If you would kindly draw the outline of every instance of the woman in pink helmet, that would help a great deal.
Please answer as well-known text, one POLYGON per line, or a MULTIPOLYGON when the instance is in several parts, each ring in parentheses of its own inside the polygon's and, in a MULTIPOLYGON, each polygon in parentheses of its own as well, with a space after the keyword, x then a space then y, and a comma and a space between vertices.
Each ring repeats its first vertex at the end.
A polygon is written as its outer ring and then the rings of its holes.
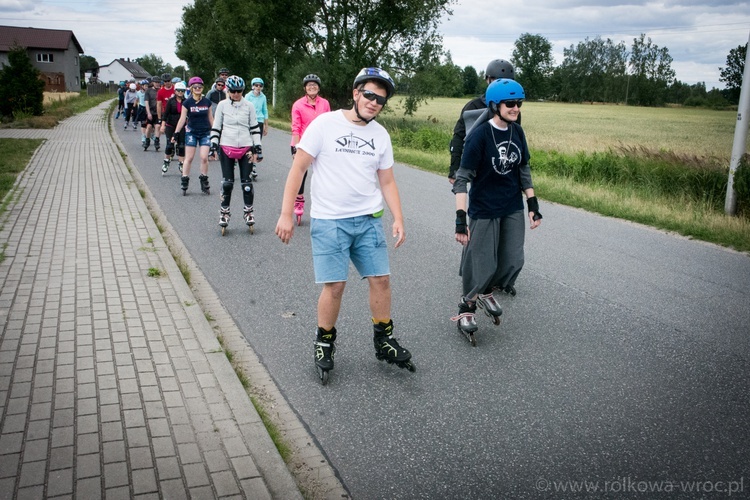
POLYGON ((213 117, 211 111, 211 102, 203 95, 204 83, 200 77, 191 77, 188 84, 192 94, 184 101, 180 119, 175 128, 175 135, 179 134, 184 126, 185 132, 185 160, 181 180, 181 186, 184 196, 188 188, 192 161, 198 148, 201 162, 199 179, 202 192, 210 195, 210 188, 208 180, 208 159, 210 148, 210 133, 213 123, 213 117))

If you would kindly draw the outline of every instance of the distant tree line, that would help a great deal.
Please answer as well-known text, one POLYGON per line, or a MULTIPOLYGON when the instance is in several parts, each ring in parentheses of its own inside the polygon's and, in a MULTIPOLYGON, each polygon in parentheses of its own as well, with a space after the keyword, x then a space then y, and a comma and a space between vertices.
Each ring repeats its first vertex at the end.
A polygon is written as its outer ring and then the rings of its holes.
MULTIPOLYGON (((694 106, 724 106, 738 103, 747 46, 740 46, 730 51, 725 68, 720 68, 721 74, 720 80, 728 86, 725 90, 706 89, 705 83, 687 84, 676 79, 668 49, 659 47, 643 34, 634 39, 629 51, 624 42, 614 43, 611 39, 589 38, 565 49, 563 62, 558 67, 553 66, 552 45, 545 37, 526 33, 517 38, 510 60, 514 64, 517 82, 523 84, 528 99, 570 102, 595 102, 618 103, 646 106, 657 106, 672 103, 694 106)), ((453 64, 449 52, 442 62, 433 63, 435 87, 429 90, 432 96, 445 96, 472 95, 482 92, 486 86, 483 73, 470 66, 462 69, 453 64)))

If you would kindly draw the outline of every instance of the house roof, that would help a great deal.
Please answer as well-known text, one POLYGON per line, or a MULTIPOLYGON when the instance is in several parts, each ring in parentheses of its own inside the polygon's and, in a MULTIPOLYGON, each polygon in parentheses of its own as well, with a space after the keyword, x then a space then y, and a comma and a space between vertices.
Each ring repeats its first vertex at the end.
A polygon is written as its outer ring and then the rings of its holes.
POLYGON ((83 49, 71 30, 60 30, 33 28, 27 28, 11 26, 0 26, 0 52, 8 52, 12 46, 16 43, 25 48, 44 49, 67 50, 70 44, 71 39, 79 54, 84 54, 83 49))
POLYGON ((134 78, 147 78, 152 76, 150 73, 140 66, 137 62, 128 60, 121 58, 113 60, 110 64, 106 65, 100 66, 100 68, 110 66, 116 62, 118 62, 125 69, 132 74, 134 78))

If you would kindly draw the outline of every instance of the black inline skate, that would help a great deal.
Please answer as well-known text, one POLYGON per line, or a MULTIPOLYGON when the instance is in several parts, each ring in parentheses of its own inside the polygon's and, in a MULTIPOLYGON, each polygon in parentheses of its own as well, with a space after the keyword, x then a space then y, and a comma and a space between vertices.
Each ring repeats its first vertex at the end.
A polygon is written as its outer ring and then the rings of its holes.
POLYGON ((147 137, 142 141, 142 145, 144 149, 144 151, 147 151, 150 145, 151 141, 152 140, 148 137, 147 137))
POLYGON ((319 326, 316 331, 316 339, 314 343, 315 350, 314 354, 316 367, 320 380, 323 385, 327 384, 329 376, 329 371, 333 370, 334 366, 334 357, 336 349, 334 344, 336 337, 336 328, 334 327, 327 331, 319 326))
POLYGON ((475 318, 476 307, 477 309, 476 303, 468 301, 463 296, 458 306, 459 308, 459 314, 451 318, 451 320, 457 323, 458 331, 468 339, 472 346, 476 346, 476 339, 474 334, 478 329, 475 318))
POLYGON ((154 137, 153 141, 154 145, 154 149, 158 152, 160 148, 160 138, 158 137, 154 137))
POLYGON ((201 191, 205 194, 210 194, 209 177, 206 175, 201 174, 200 176, 199 174, 199 180, 201 187, 201 191))
POLYGON ((479 308, 483 309, 486 315, 491 318, 495 325, 500 325, 500 317, 502 314, 502 308, 497 302, 492 292, 489 293, 478 295, 476 304, 479 308))
POLYGON ((183 192, 183 196, 185 196, 189 186, 190 177, 188 176, 183 176, 185 175, 181 176, 181 188, 183 192))
POLYGON ((373 341, 377 360, 383 360, 391 364, 395 364, 400 368, 408 369, 411 373, 415 371, 415 366, 411 361, 411 353, 406 349, 400 346, 396 339, 392 336, 393 326, 392 320, 387 323, 380 322, 373 325, 374 331, 373 341))
POLYGON ((164 176, 168 171, 170 164, 171 160, 169 159, 164 159, 163 162, 161 170, 162 170, 162 175, 164 176))
POLYGON ((178 168, 180 173, 184 172, 183 171, 183 161, 179 161, 178 159, 178 168))

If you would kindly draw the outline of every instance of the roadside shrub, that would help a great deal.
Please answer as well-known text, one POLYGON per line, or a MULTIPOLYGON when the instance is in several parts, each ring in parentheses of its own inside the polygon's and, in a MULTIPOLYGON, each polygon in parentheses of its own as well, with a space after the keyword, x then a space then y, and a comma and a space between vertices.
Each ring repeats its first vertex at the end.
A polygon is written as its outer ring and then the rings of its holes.
POLYGON ((43 93, 45 85, 44 81, 40 79, 40 72, 33 67, 25 48, 15 45, 8 52, 9 65, 4 65, 0 71, 0 86, 3 92, 3 99, 0 99, 0 116, 14 116, 19 113, 24 113, 39 116, 43 114, 43 93))
POLYGON ((566 155, 554 152, 534 151, 532 155, 532 169, 556 176, 568 177, 577 182, 596 183, 605 185, 640 188, 657 196, 683 198, 706 202, 717 209, 722 209, 726 194, 728 169, 712 159, 681 158, 670 152, 653 152, 631 148, 621 152, 612 151, 592 153, 581 152, 575 155, 566 155))
POLYGON ((750 215, 750 155, 745 154, 734 174, 734 186, 737 196, 737 204, 738 212, 746 215, 750 215))

